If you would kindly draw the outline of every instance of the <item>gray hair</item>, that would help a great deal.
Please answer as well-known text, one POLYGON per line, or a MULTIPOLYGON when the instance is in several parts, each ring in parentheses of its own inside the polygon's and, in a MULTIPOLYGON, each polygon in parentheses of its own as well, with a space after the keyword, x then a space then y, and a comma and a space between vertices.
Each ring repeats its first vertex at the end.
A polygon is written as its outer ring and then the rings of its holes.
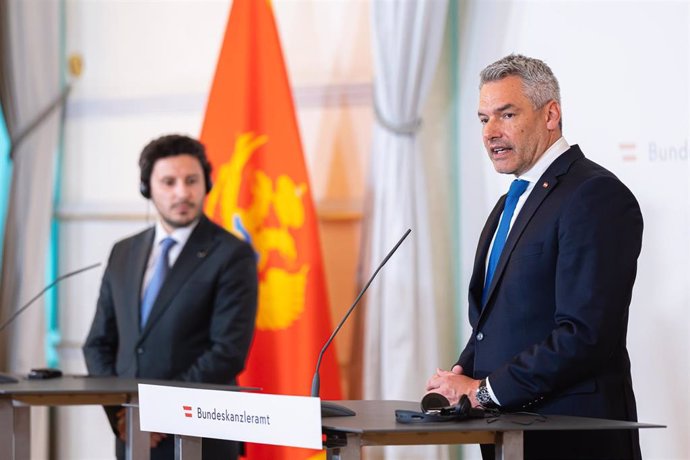
POLYGON ((480 89, 485 83, 500 80, 510 76, 517 76, 521 78, 526 97, 530 100, 536 109, 543 107, 549 100, 554 100, 560 104, 560 90, 558 82, 548 65, 538 59, 528 57, 518 54, 511 54, 485 67, 480 74, 480 89))

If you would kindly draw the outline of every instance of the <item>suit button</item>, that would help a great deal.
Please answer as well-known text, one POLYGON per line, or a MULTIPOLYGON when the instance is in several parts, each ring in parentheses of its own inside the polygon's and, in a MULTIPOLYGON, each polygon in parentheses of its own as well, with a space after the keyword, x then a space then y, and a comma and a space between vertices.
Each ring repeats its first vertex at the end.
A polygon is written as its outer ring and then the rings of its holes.
POLYGON ((144 353, 144 349, 142 347, 138 347, 140 348, 137 348, 136 353, 140 355, 144 353))
POLYGON ((476 339, 479 341, 482 341, 484 337, 484 334, 482 332, 478 332, 476 335, 476 339))

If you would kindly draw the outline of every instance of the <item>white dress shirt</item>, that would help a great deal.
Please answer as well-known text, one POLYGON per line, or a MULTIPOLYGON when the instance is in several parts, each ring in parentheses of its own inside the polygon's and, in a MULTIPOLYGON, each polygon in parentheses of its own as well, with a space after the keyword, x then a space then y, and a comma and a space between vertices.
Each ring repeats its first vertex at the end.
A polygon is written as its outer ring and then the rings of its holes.
POLYGON ((168 258, 169 266, 172 267, 179 256, 194 229, 199 221, 198 219, 186 227, 175 228, 169 235, 159 221, 156 223, 154 240, 149 257, 144 276, 140 298, 143 299, 144 294, 150 281, 153 276, 154 268, 162 250, 160 244, 163 239, 170 237, 176 241, 176 244, 171 247, 168 253, 168 258))
MULTIPOLYGON (((537 182, 543 174, 556 159, 570 148, 570 146, 564 137, 560 137, 557 141, 548 148, 537 161, 532 168, 520 176, 516 176, 516 179, 527 180, 529 184, 526 190, 519 198, 513 215, 510 223, 509 232, 528 197, 534 189, 537 182)), ((500 402, 492 390, 488 377, 486 383, 487 388, 491 397, 496 404, 500 406, 500 402)), ((491 246, 487 255, 487 259, 485 267, 488 266, 488 254, 490 254, 494 243, 492 239, 491 246)))

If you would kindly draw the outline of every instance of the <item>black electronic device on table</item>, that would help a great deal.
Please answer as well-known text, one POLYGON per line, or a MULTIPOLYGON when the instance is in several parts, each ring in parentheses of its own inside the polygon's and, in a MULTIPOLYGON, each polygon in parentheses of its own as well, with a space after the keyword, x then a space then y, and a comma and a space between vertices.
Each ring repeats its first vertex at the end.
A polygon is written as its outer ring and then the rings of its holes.
POLYGON ((441 422, 458 421, 470 418, 483 418, 485 415, 483 410, 479 408, 473 408, 467 395, 462 395, 457 405, 451 405, 447 398, 437 393, 429 393, 424 396, 421 402, 422 411, 415 411, 399 409, 395 411, 396 421, 400 423, 418 423, 441 422))

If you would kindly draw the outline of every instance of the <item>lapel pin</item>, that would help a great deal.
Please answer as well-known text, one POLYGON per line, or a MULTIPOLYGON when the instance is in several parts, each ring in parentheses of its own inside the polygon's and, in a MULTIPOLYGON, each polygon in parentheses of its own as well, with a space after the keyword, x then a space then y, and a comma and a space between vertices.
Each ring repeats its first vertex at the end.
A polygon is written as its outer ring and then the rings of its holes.
POLYGON ((207 254, 207 250, 201 250, 197 252, 197 257, 200 258, 204 258, 207 254))
POLYGON ((549 187, 549 183, 545 181, 544 183, 543 181, 542 187, 546 189, 547 188, 549 187))

